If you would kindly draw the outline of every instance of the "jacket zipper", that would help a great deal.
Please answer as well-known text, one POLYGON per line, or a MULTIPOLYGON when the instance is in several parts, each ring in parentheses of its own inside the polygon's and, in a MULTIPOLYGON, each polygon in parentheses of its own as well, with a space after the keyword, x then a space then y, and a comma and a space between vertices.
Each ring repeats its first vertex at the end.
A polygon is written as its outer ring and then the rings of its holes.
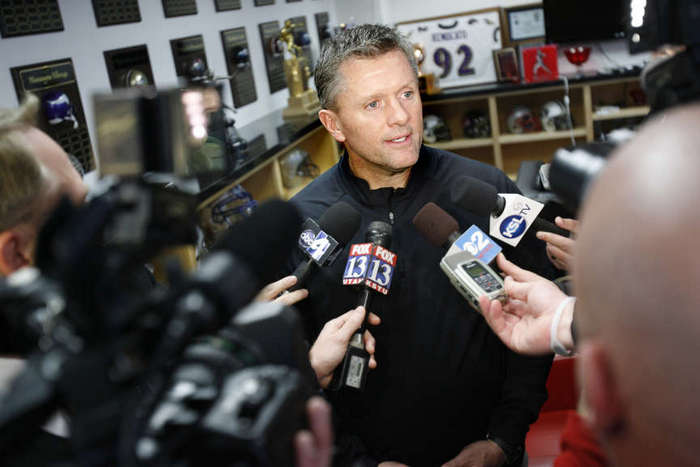
POLYGON ((388 218, 391 225, 395 224, 394 223, 395 217, 392 207, 392 204, 393 192, 391 192, 388 199, 388 218))

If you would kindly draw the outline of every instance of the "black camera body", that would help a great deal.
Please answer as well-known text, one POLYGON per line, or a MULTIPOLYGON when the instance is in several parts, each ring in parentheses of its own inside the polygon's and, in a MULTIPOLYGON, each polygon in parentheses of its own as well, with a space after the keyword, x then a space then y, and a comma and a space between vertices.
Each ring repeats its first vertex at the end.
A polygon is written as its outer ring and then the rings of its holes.
POLYGON ((37 245, 37 268, 21 270, 0 283, 0 310, 9 334, 16 337, 16 348, 6 349, 26 356, 29 363, 0 402, 0 457, 12 452, 18 441, 31 437, 52 412, 61 408, 71 419, 71 444, 81 465, 173 465, 190 466, 215 464, 261 466, 293 465, 292 436, 305 424, 304 409, 313 381, 300 321, 293 309, 269 302, 245 306, 259 289, 259 278, 251 272, 250 265, 225 248, 210 253, 196 272, 188 277, 173 267, 169 270, 170 288, 153 286, 144 279, 144 262, 165 247, 194 242, 196 196, 143 179, 126 178, 80 208, 63 203, 45 225, 37 245))

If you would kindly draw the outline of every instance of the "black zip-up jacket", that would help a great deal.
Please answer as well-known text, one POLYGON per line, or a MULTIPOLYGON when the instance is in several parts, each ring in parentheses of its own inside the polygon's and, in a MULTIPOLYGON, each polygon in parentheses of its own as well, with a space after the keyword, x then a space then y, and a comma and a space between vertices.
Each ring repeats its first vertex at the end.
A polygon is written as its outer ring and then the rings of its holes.
MULTIPOLYGON (((450 202, 449 187, 458 176, 469 175, 492 184, 501 192, 518 192, 517 186, 497 168, 444 151, 424 146, 404 189, 385 188, 371 190, 365 181, 354 176, 349 167, 346 155, 334 166, 311 183, 292 200, 305 216, 318 220, 328 207, 341 200, 355 207, 362 215, 362 224, 351 243, 364 243, 364 231, 372 220, 383 220, 393 225, 391 250, 399 256, 388 296, 375 294, 369 309, 381 317, 382 324, 370 330, 376 339, 376 357, 378 368, 369 372, 365 392, 359 393, 348 390, 329 394, 338 419, 336 442, 341 452, 336 460, 368 456, 377 461, 390 460, 403 462, 412 466, 441 464, 453 458, 469 443, 485 439, 488 433, 513 445, 523 445, 529 425, 535 420, 546 397, 545 384, 552 358, 533 358, 516 355, 504 346, 478 313, 471 309, 440 269, 439 262, 445 252, 427 242, 411 223, 419 208, 432 201, 455 217, 463 230, 474 224, 488 233, 488 219, 465 212, 450 202)), ((325 323, 356 306, 358 291, 341 283, 349 246, 345 250, 332 265, 318 270, 308 283, 309 297, 298 304, 309 338, 312 343, 325 323)), ((545 255, 543 243, 535 240, 515 248, 503 248, 506 256, 520 266, 548 276, 554 272, 545 255)), ((291 267, 302 261, 301 252, 295 252, 291 267)))

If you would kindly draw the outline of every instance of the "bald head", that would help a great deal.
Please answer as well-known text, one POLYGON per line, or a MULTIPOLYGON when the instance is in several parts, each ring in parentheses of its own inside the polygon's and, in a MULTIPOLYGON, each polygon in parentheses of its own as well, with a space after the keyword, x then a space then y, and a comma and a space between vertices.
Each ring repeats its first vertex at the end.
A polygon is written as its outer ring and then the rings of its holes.
POLYGON ((63 149, 47 135, 33 126, 36 116, 38 104, 36 97, 30 95, 22 105, 15 109, 0 109, 0 275, 7 275, 33 262, 35 240, 41 227, 60 198, 65 195, 77 204, 82 203, 88 190, 63 149))
POLYGON ((700 410, 700 375, 696 363, 700 350, 700 217, 698 209, 700 198, 700 106, 696 105, 675 110, 645 125, 634 139, 618 150, 589 193, 582 214, 575 272, 579 300, 576 317, 584 340, 596 342, 609 358, 610 370, 620 400, 622 421, 628 430, 626 434, 652 443, 657 451, 664 452, 662 444, 677 455, 690 454, 700 442, 700 431, 696 426, 700 410))
POLYGON ((22 130, 25 141, 30 151, 39 163, 46 169, 49 179, 55 183, 59 195, 65 195, 69 197, 73 203, 78 204, 82 203, 87 193, 87 188, 65 152, 56 142, 43 132, 33 127, 27 127, 22 130))

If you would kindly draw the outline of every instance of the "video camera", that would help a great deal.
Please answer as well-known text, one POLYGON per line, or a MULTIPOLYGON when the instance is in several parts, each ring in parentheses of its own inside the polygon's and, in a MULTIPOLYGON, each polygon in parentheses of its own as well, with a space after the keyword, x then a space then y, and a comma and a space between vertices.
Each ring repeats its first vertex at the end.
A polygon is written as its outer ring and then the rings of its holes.
MULTIPOLYGON (((672 54, 653 59, 644 69, 640 79, 650 106, 650 115, 674 106, 691 102, 700 99, 700 30, 697 26, 700 22, 700 0, 629 0, 627 36, 630 52, 634 53, 657 49, 666 45, 676 46, 672 54)), ((557 150, 546 174, 528 173, 528 179, 517 184, 542 190, 548 186, 567 210, 575 215, 591 183, 606 164, 607 158, 617 145, 615 141, 587 143, 557 150)))
POLYGON ((180 176, 187 174, 187 139, 175 131, 188 114, 179 91, 154 94, 145 105, 141 97, 113 100, 122 106, 111 110, 109 121, 97 121, 100 138, 113 137, 108 128, 132 129, 126 141, 103 159, 102 172, 121 175, 118 181, 80 208, 64 200, 44 226, 37 242, 36 268, 24 268, 0 283, 0 307, 3 324, 14 338, 12 351, 26 356, 27 364, 0 402, 0 457, 10 454, 19 441, 30 438, 53 411, 61 408, 70 416, 71 442, 79 464, 140 466, 163 465, 205 465, 278 466, 293 465, 292 437, 304 424, 304 402, 310 396, 313 378, 298 316, 292 308, 270 303, 249 304, 259 289, 274 278, 296 243, 301 220, 293 206, 276 200, 263 204, 248 218, 234 225, 190 276, 169 265, 169 287, 153 286, 143 264, 165 247, 194 242, 197 199, 180 176), (168 124, 152 131, 144 122, 159 113, 168 124))
POLYGON ((658 59, 649 64, 642 73, 641 79, 652 113, 680 104, 687 103, 700 97, 700 30, 696 27, 700 20, 700 0, 631 0, 629 10, 628 40, 630 52, 634 53, 656 49, 664 45, 683 46, 684 50, 667 57, 658 59))

